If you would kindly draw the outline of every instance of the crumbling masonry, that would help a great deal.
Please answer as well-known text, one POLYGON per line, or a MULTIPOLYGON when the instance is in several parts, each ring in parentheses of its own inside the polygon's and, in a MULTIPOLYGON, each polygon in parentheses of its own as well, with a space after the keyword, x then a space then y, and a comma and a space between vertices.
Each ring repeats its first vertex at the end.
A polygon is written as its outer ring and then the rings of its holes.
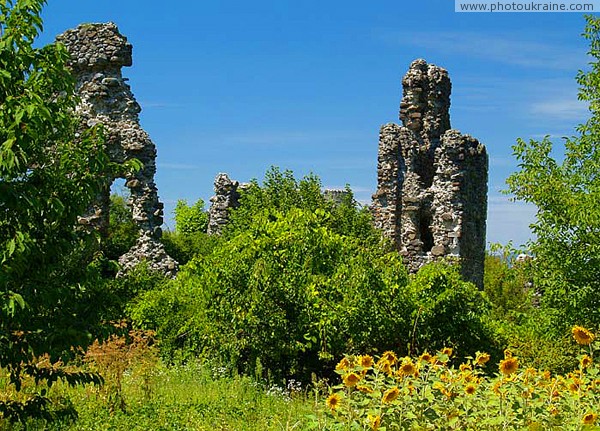
POLYGON ((380 130, 378 162, 378 188, 373 197, 373 210, 375 223, 394 244, 404 257, 410 271, 414 272, 424 264, 433 260, 449 256, 460 257, 462 277, 482 287, 483 283, 487 202, 488 157, 484 146, 472 137, 451 129, 449 116, 451 84, 447 71, 420 59, 414 61, 402 81, 403 93, 399 115, 402 125, 386 124, 380 130))
MULTIPOLYGON (((139 228, 139 236, 135 245, 118 260, 124 273, 140 262, 145 260, 151 268, 173 277, 177 270, 177 263, 168 256, 159 240, 162 234, 161 226, 163 222, 163 204, 159 202, 154 177, 156 170, 156 147, 139 123, 139 114, 141 110, 121 72, 122 67, 132 65, 132 46, 113 23, 102 24, 83 24, 58 36, 57 40, 65 45, 71 57, 70 66, 76 79, 77 90, 80 100, 78 112, 87 128, 102 122, 106 139, 106 147, 112 161, 120 163, 135 158, 143 164, 143 168, 137 172, 126 176, 126 186, 130 191, 130 204, 134 221, 139 228)), ((105 191, 92 212, 80 219, 80 223, 105 230, 108 222, 108 209, 110 185, 115 178, 109 178, 105 191)))
POLYGON ((230 179, 226 173, 218 173, 214 182, 214 187, 215 195, 210 198, 211 206, 209 209, 209 220, 207 230, 208 235, 220 235, 223 229, 229 220, 229 214, 231 210, 237 208, 239 205, 240 192, 246 185, 230 179))

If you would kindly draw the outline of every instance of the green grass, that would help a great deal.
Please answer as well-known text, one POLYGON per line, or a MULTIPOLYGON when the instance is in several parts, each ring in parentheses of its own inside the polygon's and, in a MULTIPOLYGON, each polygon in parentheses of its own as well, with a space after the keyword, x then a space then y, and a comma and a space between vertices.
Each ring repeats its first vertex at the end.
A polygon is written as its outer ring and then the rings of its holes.
MULTIPOLYGON (((74 388, 58 385, 52 388, 53 396, 69 398, 80 415, 75 423, 56 423, 50 424, 38 422, 29 424, 27 430, 79 430, 83 431, 108 430, 146 431, 177 430, 227 431, 302 430, 309 428, 309 416, 314 410, 314 397, 311 392, 303 390, 290 393, 282 388, 268 388, 248 377, 221 375, 204 367, 194 364, 167 368, 162 366, 153 369, 145 391, 139 375, 135 373, 125 374, 123 385, 124 411, 118 408, 110 409, 109 394, 91 386, 74 388)), ((6 424, 0 423, 0 429, 13 429, 6 424)))

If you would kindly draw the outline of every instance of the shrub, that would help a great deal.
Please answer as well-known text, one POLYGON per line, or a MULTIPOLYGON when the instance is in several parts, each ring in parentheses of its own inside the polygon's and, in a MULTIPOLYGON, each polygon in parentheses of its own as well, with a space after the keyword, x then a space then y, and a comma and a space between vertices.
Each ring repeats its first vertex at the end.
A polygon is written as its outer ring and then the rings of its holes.
POLYGON ((334 233, 326 225, 329 214, 322 210, 311 211, 292 209, 287 214, 275 213, 264 219, 256 218, 246 231, 225 242, 210 255, 192 260, 173 283, 167 288, 148 292, 132 308, 132 316, 137 323, 156 329, 168 356, 173 358, 178 348, 231 364, 244 372, 253 373, 259 358, 263 368, 278 378, 293 376, 307 380, 311 373, 333 368, 330 359, 345 352, 396 347, 409 333, 414 300, 404 288, 407 283, 406 271, 397 254, 388 254, 380 248, 367 248, 354 239, 334 233))
POLYGON ((452 346, 457 351, 470 353, 480 349, 484 349, 496 353, 498 348, 492 328, 486 323, 490 308, 490 304, 484 296, 473 284, 461 280, 457 266, 447 262, 438 262, 425 265, 411 280, 410 289, 414 291, 417 298, 418 309, 414 317, 414 326, 411 351, 436 350, 446 345, 452 346))

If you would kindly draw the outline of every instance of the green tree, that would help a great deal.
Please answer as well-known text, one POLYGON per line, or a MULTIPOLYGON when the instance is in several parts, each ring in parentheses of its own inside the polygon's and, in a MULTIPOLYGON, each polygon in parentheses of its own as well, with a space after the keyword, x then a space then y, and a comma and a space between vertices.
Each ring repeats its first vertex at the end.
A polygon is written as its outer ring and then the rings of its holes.
POLYGON ((208 214, 204 209, 204 201, 200 199, 190 207, 185 200, 178 200, 174 211, 176 227, 175 225, 175 231, 165 231, 161 239, 168 254, 174 258, 182 266, 196 256, 209 254, 212 249, 217 245, 220 239, 219 236, 209 236, 206 232, 208 224, 208 214))
POLYGON ((103 250, 106 258, 112 260, 116 260, 128 251, 134 245, 139 234, 139 229, 134 221, 130 208, 124 196, 114 194, 110 196, 109 215, 109 224, 107 237, 103 239, 103 250))
POLYGON ((588 15, 584 36, 590 42, 591 69, 577 73, 577 81, 580 85, 579 99, 588 102, 591 118, 577 127, 578 135, 565 139, 563 159, 559 160, 552 157, 553 145, 548 136, 541 141, 532 140, 528 143, 520 139, 513 148, 521 169, 507 179, 509 190, 517 199, 537 205, 537 220, 531 227, 537 238, 530 246, 535 257, 534 266, 535 271, 534 286, 543 293, 543 304, 555 311, 558 325, 571 325, 575 322, 600 326, 600 309, 598 299, 600 292, 600 148, 600 41, 600 19, 588 15))
MULTIPOLYGON (((74 384, 96 378, 85 373, 69 373, 60 368, 40 367, 35 359, 46 355, 53 364, 59 359, 67 360, 74 346, 83 345, 89 341, 91 317, 97 315, 96 306, 87 300, 93 288, 85 284, 92 252, 97 249, 97 236, 76 228, 78 215, 82 215, 105 185, 104 179, 117 172, 102 149, 101 130, 97 128, 82 132, 73 114, 75 110, 74 81, 66 66, 68 54, 62 45, 54 44, 35 49, 32 44, 42 28, 40 13, 45 0, 5 0, 0 3, 0 332, 0 366, 8 371, 11 383, 18 392, 26 375, 49 386, 59 378, 74 384), (77 129, 82 133, 75 139, 77 129)), ((42 388, 39 393, 16 400, 0 400, 0 416, 23 421, 32 416, 50 417, 49 399, 42 388)))
POLYGON ((374 244, 381 242, 381 234, 373 226, 368 208, 361 208, 355 200, 351 188, 347 186, 342 201, 338 203, 332 202, 326 199, 321 191, 322 187, 321 181, 316 175, 310 174, 299 180, 295 178, 293 172, 289 170, 282 171, 278 168, 273 166, 266 173, 261 186, 255 178, 241 194, 240 207, 232 211, 229 223, 224 233, 226 237, 234 236, 246 230, 256 217, 274 219, 275 214, 286 213, 292 209, 301 209, 313 212, 319 208, 329 214, 326 221, 328 227, 333 231, 342 235, 352 236, 374 244))
POLYGON ((253 373, 258 362, 276 378, 293 377, 308 381, 312 371, 321 375, 332 370, 334 362, 347 352, 370 352, 389 349, 403 350, 410 331, 414 300, 406 289, 408 277, 399 255, 393 252, 388 253, 379 247, 365 247, 355 238, 334 233, 328 226, 329 214, 320 208, 314 211, 293 208, 286 212, 272 213, 262 218, 256 216, 246 230, 224 242, 209 255, 193 259, 171 284, 146 293, 132 309, 134 321, 158 330, 164 348, 171 357, 179 351, 193 355, 202 354, 211 360, 235 366, 242 372, 253 373))
POLYGON ((180 234, 185 235, 201 232, 206 232, 208 224, 208 215, 204 210, 204 201, 199 199, 191 206, 188 205, 186 200, 178 200, 174 211, 176 227, 176 232, 180 234))

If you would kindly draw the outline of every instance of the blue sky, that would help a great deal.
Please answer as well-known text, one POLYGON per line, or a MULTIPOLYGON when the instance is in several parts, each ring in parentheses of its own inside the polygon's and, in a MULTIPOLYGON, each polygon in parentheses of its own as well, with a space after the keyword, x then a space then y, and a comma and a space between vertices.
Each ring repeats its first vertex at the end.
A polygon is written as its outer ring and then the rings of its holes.
MULTIPOLYGON (((368 202, 376 187, 376 163, 379 125, 398 121, 402 77, 412 60, 421 58, 448 69, 453 85, 451 115, 452 127, 474 136, 486 145, 490 156, 488 241, 524 243, 530 236, 528 225, 534 220, 535 208, 510 201, 499 193, 507 176, 517 168, 511 149, 517 138, 540 138, 547 134, 557 139, 574 133, 574 127, 587 118, 587 107, 577 100, 576 70, 587 68, 587 43, 581 36, 585 19, 578 13, 455 13, 452 0, 408 2, 398 0, 354 1, 283 0, 167 2, 152 0, 50 0, 43 13, 45 30, 39 42, 50 43, 58 33, 84 22, 115 22, 134 47, 134 66, 123 71, 143 109, 140 120, 158 147, 156 183, 169 214, 178 199, 209 201, 216 173, 226 172, 239 181, 261 178, 270 165, 292 169, 298 177, 312 172, 321 177, 324 187, 339 188, 349 183, 360 201, 368 202)), ((167 226, 173 227, 172 216, 167 213, 167 226)))

